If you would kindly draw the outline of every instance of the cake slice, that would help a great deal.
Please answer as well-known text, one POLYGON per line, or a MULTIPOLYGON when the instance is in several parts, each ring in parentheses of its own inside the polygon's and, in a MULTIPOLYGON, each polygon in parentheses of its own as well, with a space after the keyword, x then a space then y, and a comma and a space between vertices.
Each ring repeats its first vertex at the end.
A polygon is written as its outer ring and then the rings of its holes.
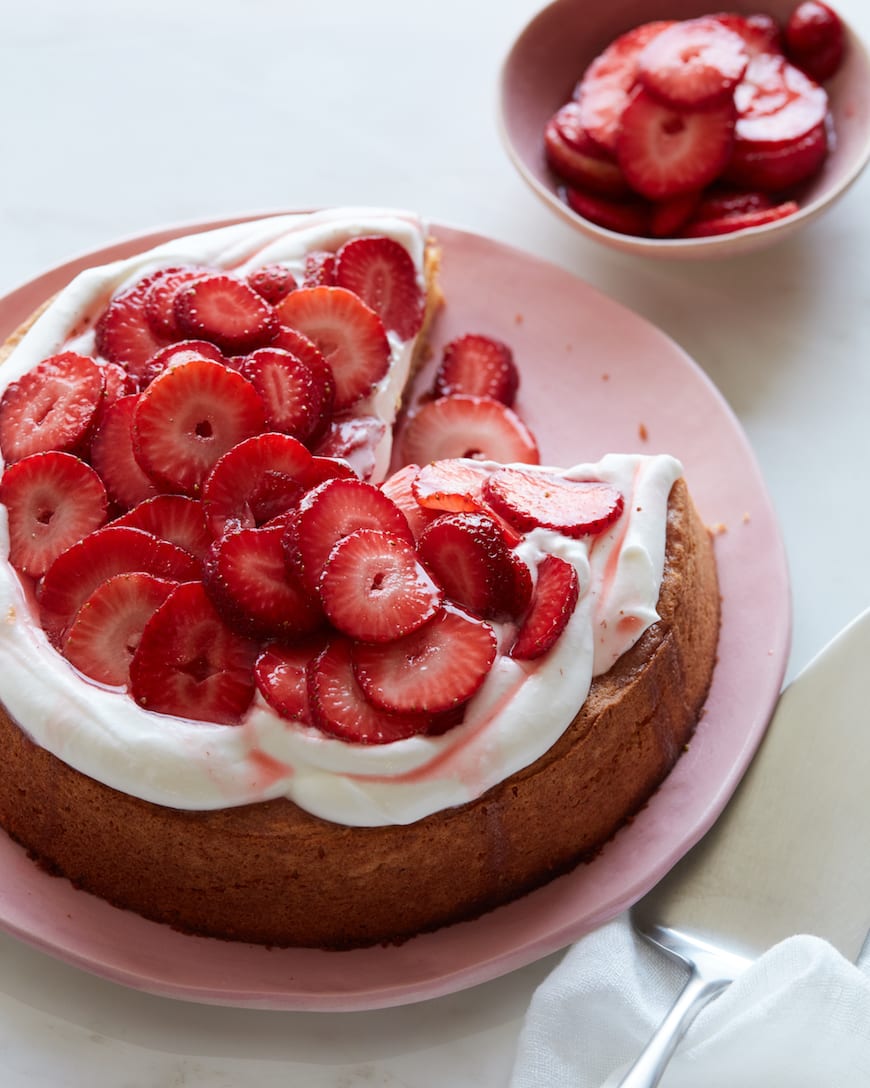
MULTIPOLYGON (((272 219, 182 239, 134 260, 87 273, 63 291, 18 341, 2 370, 0 502, 6 507, 0 600, 7 621, 0 631, 0 823, 44 863, 111 902, 190 932, 270 944, 341 948, 403 939, 505 903, 593 854, 643 805, 673 765, 699 718, 714 666, 719 610, 713 549, 674 458, 615 455, 567 469, 486 459, 468 419, 513 419, 493 388, 480 388, 481 337, 452 346, 447 378, 392 443, 393 422, 437 304, 437 245, 414 216, 338 211, 272 219)), ((496 437, 536 462, 538 450, 511 424, 496 437)))

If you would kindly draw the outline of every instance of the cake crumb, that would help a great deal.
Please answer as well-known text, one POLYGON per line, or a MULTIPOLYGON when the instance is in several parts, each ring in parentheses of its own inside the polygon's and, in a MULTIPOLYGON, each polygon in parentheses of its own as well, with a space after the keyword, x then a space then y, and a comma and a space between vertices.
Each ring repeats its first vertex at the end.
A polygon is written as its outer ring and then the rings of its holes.
POLYGON ((748 511, 743 514, 742 520, 744 524, 748 524, 751 520, 751 516, 748 511))
POLYGON ((16 610, 14 604, 9 606, 6 619, 7 623, 12 624, 16 622, 17 617, 16 610))
POLYGON ((638 433, 639 437, 642 442, 646 442, 648 439, 648 431, 645 424, 641 422, 638 428, 638 433))
POLYGON ((723 522, 719 522, 710 526, 710 532, 715 536, 724 534, 728 531, 726 526, 723 522))
POLYGON ((601 376, 601 380, 605 382, 609 381, 610 377, 609 373, 603 373, 601 376))
POLYGON ((519 312, 515 314, 514 321, 515 325, 521 325, 524 321, 524 315, 519 312))

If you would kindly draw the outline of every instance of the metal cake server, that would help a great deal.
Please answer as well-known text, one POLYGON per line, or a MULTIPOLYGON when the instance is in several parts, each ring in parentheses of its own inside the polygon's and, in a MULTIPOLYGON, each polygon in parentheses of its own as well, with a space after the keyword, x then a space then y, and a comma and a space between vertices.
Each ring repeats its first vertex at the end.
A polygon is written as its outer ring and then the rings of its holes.
POLYGON ((866 674, 870 657, 870 609, 841 632, 783 692, 759 750, 728 806, 710 831, 631 912, 636 931, 690 967, 689 981, 645 1049, 619 1084, 619 1088, 651 1088, 658 1083, 670 1058, 695 1016, 761 954, 782 939, 795 934, 814 934, 827 940, 852 962, 858 957, 870 926, 870 725, 866 674))

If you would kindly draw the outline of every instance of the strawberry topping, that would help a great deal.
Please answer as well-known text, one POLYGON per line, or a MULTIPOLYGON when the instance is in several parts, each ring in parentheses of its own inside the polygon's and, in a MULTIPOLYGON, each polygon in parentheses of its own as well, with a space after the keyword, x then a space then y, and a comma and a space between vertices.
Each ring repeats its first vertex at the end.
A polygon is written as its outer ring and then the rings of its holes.
POLYGON ((491 626, 448 602, 428 623, 410 634, 383 645, 356 642, 352 648, 354 674, 367 699, 376 707, 399 713, 429 714, 450 710, 469 699, 480 687, 494 662, 496 651, 496 638, 491 626))
POLYGON ((289 269, 280 263, 270 263, 253 270, 248 274, 246 279, 249 286, 267 302, 273 305, 279 301, 297 287, 296 281, 289 269))
POLYGON ((106 491, 97 473, 88 465, 71 454, 48 451, 26 457, 7 468, 0 480, 0 501, 7 507, 9 534, 9 560, 20 571, 38 579, 62 552, 102 525, 106 517, 106 491))
POLYGON ((418 281, 414 262, 405 248, 394 240, 383 236, 368 236, 350 240, 343 245, 336 255, 335 284, 352 291, 379 315, 386 329, 394 331, 403 340, 410 339, 418 333, 422 325, 424 310, 424 297, 418 281))
POLYGON ((204 339, 214 343, 224 351, 231 353, 246 352, 269 343, 278 325, 274 310, 260 295, 244 282, 232 276, 221 274, 198 279, 182 287, 175 296, 174 311, 178 326, 186 337, 204 339))
POLYGON ((600 533, 621 515, 624 505, 623 495, 611 485, 600 481, 575 481, 541 472, 537 473, 505 466, 492 474, 484 484, 484 496, 501 515, 523 533, 538 527, 552 529, 571 537, 600 533))
POLYGON ((126 510, 157 494, 158 489, 150 477, 144 471, 134 455, 132 430, 134 417, 141 395, 136 393, 121 398, 109 406, 103 413, 97 430, 91 443, 90 458, 93 466, 102 478, 111 499, 118 505, 126 510))
POLYGON ((319 594, 327 617, 338 630, 352 638, 375 643, 387 642, 414 631, 434 616, 442 601, 442 594, 418 559, 413 544, 395 534, 375 529, 359 529, 342 538, 332 549, 319 580, 319 594))
POLYGON ((64 352, 43 360, 36 367, 8 386, 0 400, 0 451, 7 464, 32 454, 52 450, 76 452, 86 444, 103 399, 105 384, 104 372, 93 359, 73 352, 64 352))
POLYGON ((400 437, 401 456, 404 461, 425 464, 429 461, 464 457, 507 462, 539 463, 539 452, 533 435, 512 409, 490 398, 457 394, 424 403, 406 422, 400 437))
POLYGON ((303 287, 335 286, 335 269, 336 259, 334 254, 326 251, 315 251, 307 254, 305 259, 303 283, 303 287))
POLYGON ((226 724, 239 724, 254 695, 253 666, 259 650, 256 643, 235 633, 224 624, 209 600, 201 583, 192 580, 175 588, 147 622, 130 666, 131 693, 138 704, 149 710, 191 719, 226 724))
POLYGON ((579 581, 575 567, 558 556, 548 553, 538 565, 537 579, 531 603, 510 653, 516 659, 527 660, 540 657, 551 649, 567 625, 579 597, 579 581))
POLYGON ((325 648, 322 639, 314 639, 291 645, 270 644, 260 654, 254 666, 254 676, 257 687, 269 705, 284 718, 306 724, 313 724, 309 703, 307 673, 309 664, 325 648))
POLYGON ((324 360, 320 366, 315 366, 285 349, 266 348, 258 350, 246 357, 239 370, 251 383, 260 395, 266 407, 266 425, 270 430, 284 432, 306 443, 323 433, 331 417, 335 396, 335 381, 330 367, 324 360))
MULTIPOLYGON (((150 289, 155 280, 155 276, 148 276, 113 297, 97 323, 95 330, 97 351, 103 357, 122 366, 136 378, 140 377, 148 361, 155 352, 166 343, 165 338, 155 333, 148 320, 145 308, 150 289)), ((155 275, 159 279, 179 269, 164 269, 155 275)))
POLYGON ((112 686, 126 686, 129 682, 130 663, 141 638, 142 630, 147 622, 178 583, 141 572, 128 572, 115 575, 96 588, 79 610, 63 642, 62 653, 75 667, 95 681, 112 686))
POLYGON ((115 526, 129 526, 143 530, 161 539, 174 543, 199 559, 203 559, 212 543, 212 536, 208 529, 203 505, 200 501, 180 495, 161 494, 140 503, 111 523, 115 526))
POLYGON ((439 511, 427 509, 420 504, 415 496, 413 485, 421 469, 415 463, 402 467, 386 479, 380 486, 383 493, 389 497, 404 514, 415 539, 418 542, 421 534, 428 524, 438 516, 439 511))
POLYGON ((159 375, 144 392, 134 414, 133 441, 136 458, 150 477, 168 489, 196 495, 207 475, 220 457, 239 442, 262 431, 265 423, 265 407, 260 396, 246 379, 226 366, 206 359, 194 359, 175 366, 159 375))
POLYGON ((206 340, 181 340, 160 349, 152 355, 142 368, 139 380, 142 389, 161 373, 173 366, 196 359, 209 359, 226 365, 228 361, 219 348, 206 340))
POLYGON ((188 284, 212 274, 211 270, 204 268, 190 267, 166 269, 158 272, 151 277, 143 299, 144 314, 149 325, 155 336, 169 340, 178 340, 182 335, 175 315, 175 300, 180 290, 188 284))
POLYGON ((435 376, 433 391, 436 397, 459 394, 487 397, 497 400, 508 406, 513 406, 519 382, 519 375, 510 346, 490 337, 478 334, 468 334, 453 340, 445 346, 441 362, 435 376))

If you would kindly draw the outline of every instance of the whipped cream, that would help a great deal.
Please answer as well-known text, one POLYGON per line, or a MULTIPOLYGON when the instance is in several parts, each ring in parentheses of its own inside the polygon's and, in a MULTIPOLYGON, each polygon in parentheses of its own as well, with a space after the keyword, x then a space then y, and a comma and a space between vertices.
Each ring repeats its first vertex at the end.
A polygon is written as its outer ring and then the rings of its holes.
MULTIPOLYGON (((527 533, 517 551, 532 569, 545 553, 557 554, 575 566, 580 582, 579 601, 562 636, 545 658, 522 662, 507 655, 515 630, 510 624, 495 625, 500 651, 486 681, 468 704, 463 723, 439 736, 416 736, 384 745, 351 744, 275 714, 258 695, 240 726, 203 723, 143 711, 124 691, 103 687, 84 677, 52 647, 35 619, 34 604, 8 561, 9 539, 5 507, 0 508, 0 697, 7 711, 35 741, 74 768, 118 790, 158 804, 189 810, 209 810, 285 797, 322 819, 353 826, 407 824, 445 808, 468 802, 538 758, 563 734, 586 698, 593 677, 606 672, 658 617, 656 607, 663 573, 668 495, 682 468, 671 456, 609 455, 596 464, 580 464, 568 469, 521 467, 578 480, 604 480, 620 490, 626 503, 623 514, 605 533, 576 540, 542 528, 527 533)), ((304 216, 277 217, 180 239, 133 259, 83 273, 56 298, 0 370, 0 391, 44 357, 70 345, 70 332, 103 305, 108 294, 167 263, 200 262, 242 269, 269 261, 299 262, 311 249, 332 249, 358 233, 386 233, 403 243, 421 269, 425 232, 418 219, 399 213, 347 210, 304 216)), ((391 423, 406 380, 413 343, 390 342, 394 352, 391 370, 366 409, 391 423)), ((378 457, 375 479, 384 474, 389 457, 389 437, 378 457)), ((92 330, 75 339, 75 350, 93 350, 92 330)))

